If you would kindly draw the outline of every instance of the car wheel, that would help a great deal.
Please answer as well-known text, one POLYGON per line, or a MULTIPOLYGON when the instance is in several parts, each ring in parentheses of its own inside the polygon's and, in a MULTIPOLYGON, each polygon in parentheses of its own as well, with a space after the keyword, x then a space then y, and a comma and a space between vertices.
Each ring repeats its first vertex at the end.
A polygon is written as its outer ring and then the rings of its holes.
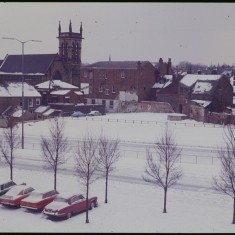
POLYGON ((67 213, 66 217, 67 219, 71 218, 72 214, 70 211, 69 213, 67 213))
POLYGON ((98 201, 95 202, 95 207, 98 207, 98 201))
POLYGON ((92 210, 95 206, 95 202, 91 202, 90 206, 90 210, 92 210))

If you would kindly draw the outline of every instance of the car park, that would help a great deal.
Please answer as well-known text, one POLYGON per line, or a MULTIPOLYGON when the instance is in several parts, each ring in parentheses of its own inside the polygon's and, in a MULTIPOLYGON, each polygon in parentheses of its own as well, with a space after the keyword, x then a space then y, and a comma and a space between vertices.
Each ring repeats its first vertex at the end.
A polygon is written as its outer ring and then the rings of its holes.
POLYGON ((26 185, 17 185, 13 187, 8 191, 8 192, 1 196, 0 197, 0 203, 3 205, 7 205, 11 206, 20 207, 20 201, 25 198, 29 196, 32 191, 34 191, 34 188, 26 185))
POLYGON ((24 199, 20 201, 20 206, 27 209, 32 210, 40 210, 44 209, 44 207, 53 201, 59 194, 57 190, 53 190, 45 191, 43 192, 34 190, 29 196, 24 199))
POLYGON ((90 112, 86 115, 89 116, 101 116, 102 115, 99 111, 95 110, 90 112))
MULTIPOLYGON (((69 219, 74 214, 82 212, 86 210, 86 201, 85 197, 81 194, 73 194, 69 193, 67 194, 63 194, 57 195, 59 196, 54 199, 54 201, 49 204, 44 208, 43 213, 49 217, 56 218, 65 218, 69 219)), ((92 197, 88 199, 88 203, 89 209, 92 209, 93 207, 97 207, 98 205, 97 197, 92 197)))
POLYGON ((0 184, 0 196, 5 194, 6 193, 13 187, 17 185, 14 181, 10 180, 11 181, 7 181, 5 182, 0 184))
POLYGON ((76 111, 70 116, 73 117, 84 117, 87 115, 85 114, 80 111, 76 111))

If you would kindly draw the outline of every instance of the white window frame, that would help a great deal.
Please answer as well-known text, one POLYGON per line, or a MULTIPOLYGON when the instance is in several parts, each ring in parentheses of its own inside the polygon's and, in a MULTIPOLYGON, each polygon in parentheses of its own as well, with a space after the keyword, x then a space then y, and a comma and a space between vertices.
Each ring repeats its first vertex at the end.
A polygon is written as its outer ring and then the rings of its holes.
POLYGON ((112 87, 112 93, 116 93, 115 89, 114 88, 114 84, 112 87))
POLYGON ((40 105, 40 98, 36 98, 36 104, 37 106, 40 105))
POLYGON ((114 101, 112 100, 110 100, 110 103, 109 108, 112 109, 114 108, 114 101), (111 104, 112 101, 112 106, 111 104))
POLYGON ((100 85, 99 90, 100 93, 103 93, 103 87, 104 86, 100 85))
POLYGON ((33 107, 33 98, 29 98, 28 101, 28 107, 33 107))
POLYGON ((109 89, 105 89, 105 95, 109 95, 109 89))
POLYGON ((125 71, 123 70, 121 70, 121 78, 125 78, 125 71))

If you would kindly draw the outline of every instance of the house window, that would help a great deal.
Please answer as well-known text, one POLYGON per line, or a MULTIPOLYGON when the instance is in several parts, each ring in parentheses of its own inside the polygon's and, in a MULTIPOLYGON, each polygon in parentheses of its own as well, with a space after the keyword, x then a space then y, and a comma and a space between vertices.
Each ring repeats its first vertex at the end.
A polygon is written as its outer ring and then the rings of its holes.
POLYGON ((37 106, 40 105, 40 99, 38 98, 36 98, 36 104, 37 106))
POLYGON ((92 94, 92 89, 93 89, 92 85, 89 85, 89 94, 92 94))
POLYGON ((100 85, 99 92, 103 93, 101 92, 103 92, 103 87, 104 86, 100 85))
POLYGON ((30 98, 28 100, 28 105, 29 107, 33 107, 33 100, 34 99, 30 98))
POLYGON ((65 96, 65 100, 64 98, 65 103, 69 103, 70 101, 70 97, 69 96, 65 96))
POLYGON ((86 71, 84 71, 84 78, 87 78, 88 76, 88 72, 86 71))
POLYGON ((121 72, 121 78, 125 78, 125 71, 123 69, 121 72))
POLYGON ((106 100, 102 100, 102 105, 106 106, 104 105, 106 105, 106 100))
POLYGON ((116 87, 112 86, 112 93, 116 93, 115 88, 116 87))
POLYGON ((109 89, 105 89, 105 95, 109 95, 109 89))
POLYGON ((107 77, 107 73, 104 74, 104 79, 105 79, 109 78, 107 77))
POLYGON ((92 99, 92 104, 95 104, 95 99, 92 99))
POLYGON ((110 100, 110 109, 113 109, 113 100, 110 100))

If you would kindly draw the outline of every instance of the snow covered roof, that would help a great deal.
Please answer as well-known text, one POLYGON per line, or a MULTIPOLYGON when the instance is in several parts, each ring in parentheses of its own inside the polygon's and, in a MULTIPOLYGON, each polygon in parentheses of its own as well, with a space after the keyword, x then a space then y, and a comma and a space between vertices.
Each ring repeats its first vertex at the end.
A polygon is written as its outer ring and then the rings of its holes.
MULTIPOLYGON (((22 108, 17 109, 11 116, 14 117, 21 117, 22 115, 22 108)), ((23 113, 27 112, 25 110, 24 109, 23 113)))
POLYGON ((78 89, 78 87, 68 83, 64 82, 60 80, 54 80, 50 81, 46 81, 42 83, 35 85, 35 87, 41 89, 51 89, 55 88, 68 89, 78 89), (50 88, 49 88, 49 84, 50 84, 50 88))
POLYGON ((41 115, 46 116, 48 116, 55 112, 60 111, 62 110, 53 109, 51 108, 49 109, 41 115))
POLYGON ((197 81, 193 89, 192 93, 197 94, 203 93, 207 93, 211 91, 213 87, 213 84, 212 83, 208 81, 209 82, 205 81, 197 81))
POLYGON ((34 112, 37 113, 42 113, 49 109, 51 107, 49 106, 38 106, 40 107, 36 108, 34 112))
POLYGON ((220 79, 222 75, 213 75, 197 74, 187 74, 181 79, 180 83, 185 85, 189 87, 193 85, 197 80, 210 81, 208 80, 212 81, 215 81, 220 79))
POLYGON ((78 95, 82 95, 84 94, 80 91, 75 91, 74 93, 78 95))
POLYGON ((211 101, 199 100, 190 100, 196 103, 205 108, 206 107, 210 104, 211 104, 211 101))
MULTIPOLYGON (((22 95, 22 83, 20 82, 13 82, 11 83, 7 83, 3 85, 0 85, 0 97, 21 97, 22 95)), ((24 97, 41 97, 40 93, 32 86, 25 82, 24 83, 24 97)))
POLYGON ((155 83, 152 88, 165 88, 171 84, 173 80, 173 76, 171 75, 164 75, 165 82, 164 83, 160 82, 155 83))
POLYGON ((50 92, 51 95, 65 95, 69 93, 71 91, 69 90, 58 90, 50 92))

